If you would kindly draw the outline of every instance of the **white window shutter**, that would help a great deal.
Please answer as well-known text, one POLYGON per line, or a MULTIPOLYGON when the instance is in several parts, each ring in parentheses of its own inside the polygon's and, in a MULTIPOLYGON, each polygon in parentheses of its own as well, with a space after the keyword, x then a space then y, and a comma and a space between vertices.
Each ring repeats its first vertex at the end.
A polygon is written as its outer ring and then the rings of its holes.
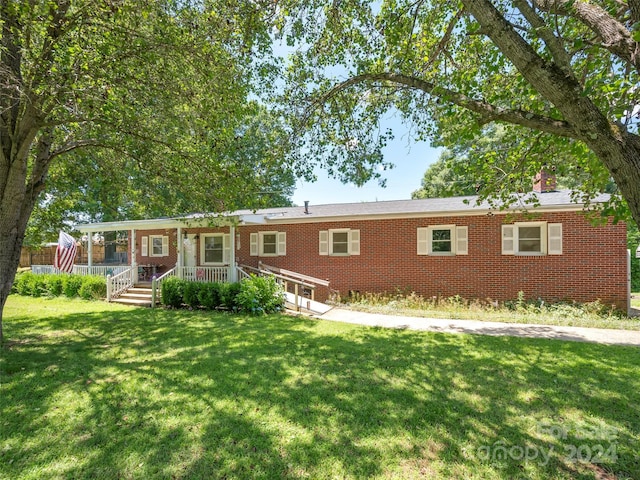
POLYGON ((141 236, 141 256, 148 256, 148 238, 147 236, 143 236, 142 238, 141 236))
POLYGON ((319 255, 328 255, 329 253, 329 232, 327 231, 320 231, 319 234, 319 255))
POLYGON ((228 264, 230 261, 230 252, 231 248, 230 241, 230 234, 224 234, 223 237, 223 263, 228 264))
POLYGON ((162 257, 170 255, 169 254, 169 237, 167 236, 163 236, 162 239, 162 257))
POLYGON ((286 254, 286 232, 278 232, 277 235, 277 254, 280 256, 285 256, 286 254))
POLYGON ((456 229, 456 249, 455 253, 458 255, 468 255, 468 226, 457 226, 456 229))
POLYGON ((349 230, 349 251, 350 255, 360 255, 360 230, 349 230))
POLYGON ((250 256, 258 256, 258 233, 251 233, 250 236, 250 256))
POLYGON ((427 228, 421 227, 417 229, 417 255, 428 255, 429 241, 428 243, 429 229, 427 228))
POLYGON ((513 255, 515 252, 515 240, 514 235, 515 225, 502 225, 502 237, 501 235, 502 243, 502 255, 513 255))
POLYGON ((562 228, 562 223, 549 223, 548 226, 548 254, 553 255, 560 255, 563 253, 562 228))

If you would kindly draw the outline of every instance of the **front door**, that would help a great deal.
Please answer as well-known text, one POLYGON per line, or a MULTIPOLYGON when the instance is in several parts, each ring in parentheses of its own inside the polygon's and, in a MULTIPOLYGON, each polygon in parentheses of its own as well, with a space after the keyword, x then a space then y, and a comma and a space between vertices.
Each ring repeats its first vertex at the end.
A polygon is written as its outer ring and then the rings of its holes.
POLYGON ((195 234, 188 234, 186 239, 184 241, 184 267, 195 267, 197 264, 197 248, 195 234))

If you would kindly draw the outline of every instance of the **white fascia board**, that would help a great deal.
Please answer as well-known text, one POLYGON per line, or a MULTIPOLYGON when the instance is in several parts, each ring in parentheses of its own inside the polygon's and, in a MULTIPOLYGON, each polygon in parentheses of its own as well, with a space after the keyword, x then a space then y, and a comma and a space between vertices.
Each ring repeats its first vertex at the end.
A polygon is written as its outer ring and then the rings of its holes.
POLYGON ((243 225, 259 225, 267 223, 267 217, 263 214, 245 214, 239 216, 240 224, 243 225))
POLYGON ((159 229, 164 228, 176 228, 182 225, 184 221, 177 219, 153 219, 149 220, 136 220, 113 222, 106 222, 78 225, 74 229, 84 233, 118 231, 159 229))
POLYGON ((113 222, 107 222, 79 225, 74 228, 81 232, 86 233, 135 230, 169 229, 182 228, 199 228, 234 225, 237 221, 237 217, 232 215, 223 217, 212 217, 204 216, 196 218, 194 217, 136 220, 113 222))
MULTIPOLYGON (((277 224, 318 223, 359 221, 372 220, 426 218, 451 217, 482 216, 490 214, 493 215, 505 215, 523 213, 518 209, 501 210, 487 209, 477 209, 473 210, 446 211, 438 212, 421 212, 399 213, 377 214, 343 215, 326 216, 311 218, 306 217, 282 218, 267 217, 265 223, 276 225, 277 224)), ((570 206, 572 205, 560 205, 528 209, 529 213, 573 212, 585 210, 582 205, 570 206)))

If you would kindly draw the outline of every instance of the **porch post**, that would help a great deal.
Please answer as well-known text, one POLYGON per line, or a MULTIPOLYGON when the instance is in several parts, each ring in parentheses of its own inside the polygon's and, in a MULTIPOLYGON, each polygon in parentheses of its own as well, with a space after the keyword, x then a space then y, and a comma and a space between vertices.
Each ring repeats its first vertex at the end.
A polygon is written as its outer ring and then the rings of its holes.
POLYGON ((231 225, 230 228, 230 239, 229 272, 228 278, 229 282, 233 283, 237 283, 236 258, 236 245, 235 230, 235 226, 231 225))
POLYGON ((136 254, 136 230, 132 228, 131 233, 131 266, 134 270, 133 273, 133 277, 134 283, 138 283, 138 272, 136 254))
POLYGON ((87 248, 88 254, 88 265, 90 271, 93 263, 93 236, 91 232, 87 232, 88 244, 87 248))
POLYGON ((176 272, 178 278, 182 278, 183 254, 184 242, 182 236, 182 230, 181 226, 177 226, 177 251, 176 272))

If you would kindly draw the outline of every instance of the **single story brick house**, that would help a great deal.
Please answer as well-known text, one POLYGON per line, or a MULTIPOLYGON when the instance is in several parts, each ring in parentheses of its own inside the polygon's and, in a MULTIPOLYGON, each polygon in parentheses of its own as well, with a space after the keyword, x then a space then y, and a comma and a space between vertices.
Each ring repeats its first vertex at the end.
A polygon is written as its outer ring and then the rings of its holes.
POLYGON ((329 282, 329 288, 316 290, 316 300, 323 300, 333 292, 344 296, 352 292, 413 292, 426 297, 459 295, 464 298, 497 301, 514 300, 522 291, 526 299, 540 299, 547 302, 564 301, 590 302, 597 300, 625 311, 628 307, 629 289, 628 276, 629 262, 626 239, 626 225, 622 223, 593 226, 583 213, 583 206, 571 202, 570 191, 529 192, 537 197, 539 204, 525 215, 515 210, 497 211, 485 205, 476 205, 476 197, 464 197, 341 204, 311 205, 230 212, 217 217, 198 215, 182 217, 89 224, 78 227, 81 232, 129 231, 129 263, 142 276, 170 271, 180 277, 194 280, 235 281, 239 273, 237 266, 257 268, 263 264, 329 282))

